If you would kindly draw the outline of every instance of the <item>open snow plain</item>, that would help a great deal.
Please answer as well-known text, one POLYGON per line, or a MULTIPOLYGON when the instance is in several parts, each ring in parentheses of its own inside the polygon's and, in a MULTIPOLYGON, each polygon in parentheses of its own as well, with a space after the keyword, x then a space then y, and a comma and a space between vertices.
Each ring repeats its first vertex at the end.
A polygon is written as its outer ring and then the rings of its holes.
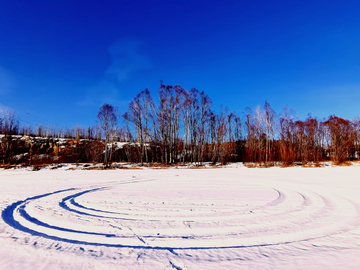
POLYGON ((92 171, 76 170, 71 172, 63 169, 32 172, 23 170, 0 170, 0 204, 2 215, 0 223, 0 269, 218 269, 360 269, 360 167, 288 168, 251 169, 235 164, 230 167, 217 169, 163 169, 92 171))

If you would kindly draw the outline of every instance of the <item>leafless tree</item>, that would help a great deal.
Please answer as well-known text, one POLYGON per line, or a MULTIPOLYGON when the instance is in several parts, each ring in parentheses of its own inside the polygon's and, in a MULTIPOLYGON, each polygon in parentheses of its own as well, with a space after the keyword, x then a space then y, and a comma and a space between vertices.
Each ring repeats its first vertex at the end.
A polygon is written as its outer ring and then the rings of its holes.
POLYGON ((211 160, 214 165, 217 162, 224 164, 228 161, 229 153, 228 148, 229 146, 227 142, 228 127, 227 122, 227 116, 221 108, 219 115, 217 114, 211 113, 209 121, 210 130, 211 152, 211 160))
POLYGON ((186 94, 186 99, 185 99, 183 112, 184 130, 185 153, 189 155, 190 162, 194 162, 196 159, 196 149, 198 137, 198 133, 197 128, 198 126, 200 105, 198 100, 199 92, 197 89, 193 88, 188 92, 186 94))
POLYGON ((129 105, 129 109, 124 115, 125 120, 133 123, 137 135, 136 137, 141 149, 141 154, 140 156, 141 162, 142 165, 145 157, 145 162, 148 162, 148 151, 147 144, 151 135, 149 127, 149 118, 150 118, 149 114, 153 106, 153 102, 148 89, 146 89, 138 94, 134 99, 129 105))
POLYGON ((271 156, 272 150, 271 152, 272 148, 274 139, 275 121, 276 114, 274 110, 273 110, 268 102, 269 101, 265 101, 264 107, 265 119, 266 138, 265 157, 265 163, 267 164, 272 155, 271 156))
POLYGON ((18 133, 19 129, 19 123, 18 118, 14 110, 8 109, 3 109, 2 114, 3 115, 2 120, 2 128, 5 135, 13 135, 18 133))
POLYGON ((322 157, 322 148, 323 150, 322 141, 322 130, 320 121, 310 116, 304 121, 299 120, 295 122, 294 131, 294 139, 296 155, 296 159, 304 164, 309 162, 313 162, 318 163, 322 157))
MULTIPOLYGON (((32 126, 28 125, 30 126, 24 126, 20 127, 20 134, 25 135, 27 135, 28 136, 33 134, 33 131, 32 126)), ((0 129, 1 130, 1 127, 0 129)), ((0 132, 1 134, 1 131, 0 132)))
POLYGON ((322 124, 327 128, 327 129, 331 144, 329 147, 330 149, 332 159, 335 164, 339 164, 349 159, 351 150, 354 146, 354 140, 356 132, 355 132, 354 128, 350 125, 350 121, 333 115, 329 117, 329 119, 322 124))
POLYGON ((113 106, 105 103, 105 104, 100 107, 97 118, 98 118, 99 122, 104 134, 105 144, 104 163, 105 167, 109 167, 109 165, 111 161, 111 157, 113 149, 113 140, 116 134, 117 122, 116 110, 113 106))
POLYGON ((180 143, 180 116, 184 105, 185 95, 185 90, 179 85, 172 86, 168 85, 167 86, 161 83, 160 87, 158 91, 159 104, 156 106, 154 102, 150 102, 151 113, 150 114, 150 121, 153 131, 153 143, 161 150, 160 153, 161 162, 168 163, 174 163, 179 156, 177 152, 179 148, 177 147, 180 143))
POLYGON ((295 162, 296 158, 296 154, 294 140, 294 132, 295 126, 292 114, 289 114, 287 107, 285 107, 284 112, 284 116, 280 118, 280 158, 283 164, 283 165, 287 166, 291 165, 295 162))
POLYGON ((355 140, 354 144, 354 148, 352 154, 352 158, 355 159, 359 159, 360 157, 360 118, 356 118, 351 121, 351 124, 354 130, 355 134, 354 140, 355 140))
POLYGON ((204 156, 205 146, 208 141, 209 133, 207 132, 209 128, 209 118, 210 120, 212 102, 209 96, 207 95, 202 91, 200 94, 199 115, 198 127, 196 127, 198 136, 198 161, 202 163, 204 160, 204 156))
POLYGON ((246 120, 245 124, 247 132, 246 141, 246 154, 245 161, 256 162, 255 146, 256 142, 255 127, 253 123, 252 122, 252 110, 250 107, 246 107, 245 110, 245 116, 246 120))

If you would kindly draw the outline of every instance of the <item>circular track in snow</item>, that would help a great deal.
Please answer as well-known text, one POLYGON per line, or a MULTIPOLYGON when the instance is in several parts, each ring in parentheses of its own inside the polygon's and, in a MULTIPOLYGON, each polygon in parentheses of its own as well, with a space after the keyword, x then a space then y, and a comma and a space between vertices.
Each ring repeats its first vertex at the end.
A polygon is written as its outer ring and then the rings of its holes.
POLYGON ((114 185, 83 189, 68 189, 40 195, 16 202, 6 208, 2 214, 4 221, 16 229, 46 238, 73 243, 119 247, 162 249, 215 249, 252 247, 284 244, 327 236, 348 230, 357 224, 357 209, 351 202, 340 197, 319 194, 305 190, 296 190, 255 185, 222 180, 220 185, 192 184, 182 179, 165 184, 150 180, 139 181, 131 180, 114 185), (352 210, 343 215, 342 207, 352 210))

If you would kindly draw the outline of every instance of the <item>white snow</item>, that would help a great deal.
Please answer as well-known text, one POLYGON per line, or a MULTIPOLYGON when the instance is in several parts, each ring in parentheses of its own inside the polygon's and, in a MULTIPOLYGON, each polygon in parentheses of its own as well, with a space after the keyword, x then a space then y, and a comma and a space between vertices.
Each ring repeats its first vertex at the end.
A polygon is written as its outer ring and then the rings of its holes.
POLYGON ((97 171, 65 170, 74 167, 70 165, 56 170, 45 169, 35 172, 24 169, 0 170, 0 204, 2 215, 0 222, 0 269, 218 269, 360 269, 360 166, 312 168, 247 168, 237 163, 225 168, 190 169, 184 168, 97 171))

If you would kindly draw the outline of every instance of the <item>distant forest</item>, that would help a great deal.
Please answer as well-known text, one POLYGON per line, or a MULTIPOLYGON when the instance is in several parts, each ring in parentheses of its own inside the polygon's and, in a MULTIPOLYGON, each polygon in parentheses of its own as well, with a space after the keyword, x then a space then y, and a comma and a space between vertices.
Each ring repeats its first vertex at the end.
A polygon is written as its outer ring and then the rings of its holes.
POLYGON ((219 112, 213 111, 211 97, 196 89, 186 90, 179 85, 172 86, 161 84, 155 99, 147 89, 137 94, 124 114, 120 116, 113 105, 105 104, 100 107, 97 115, 98 125, 85 128, 79 126, 66 130, 45 128, 41 125, 34 131, 32 127, 20 126, 14 111, 4 111, 0 116, 0 163, 5 164, 22 164, 27 165, 67 162, 83 163, 88 162, 103 162, 106 168, 113 162, 150 163, 174 164, 211 162, 225 164, 229 162, 246 162, 257 163, 269 166, 279 163, 287 167, 295 163, 305 164, 331 160, 337 165, 352 160, 359 159, 360 147, 360 119, 348 120, 332 115, 326 120, 321 121, 310 116, 304 120, 297 120, 287 107, 280 115, 276 113, 268 102, 253 109, 247 107, 242 117, 226 108, 220 108, 219 112))

